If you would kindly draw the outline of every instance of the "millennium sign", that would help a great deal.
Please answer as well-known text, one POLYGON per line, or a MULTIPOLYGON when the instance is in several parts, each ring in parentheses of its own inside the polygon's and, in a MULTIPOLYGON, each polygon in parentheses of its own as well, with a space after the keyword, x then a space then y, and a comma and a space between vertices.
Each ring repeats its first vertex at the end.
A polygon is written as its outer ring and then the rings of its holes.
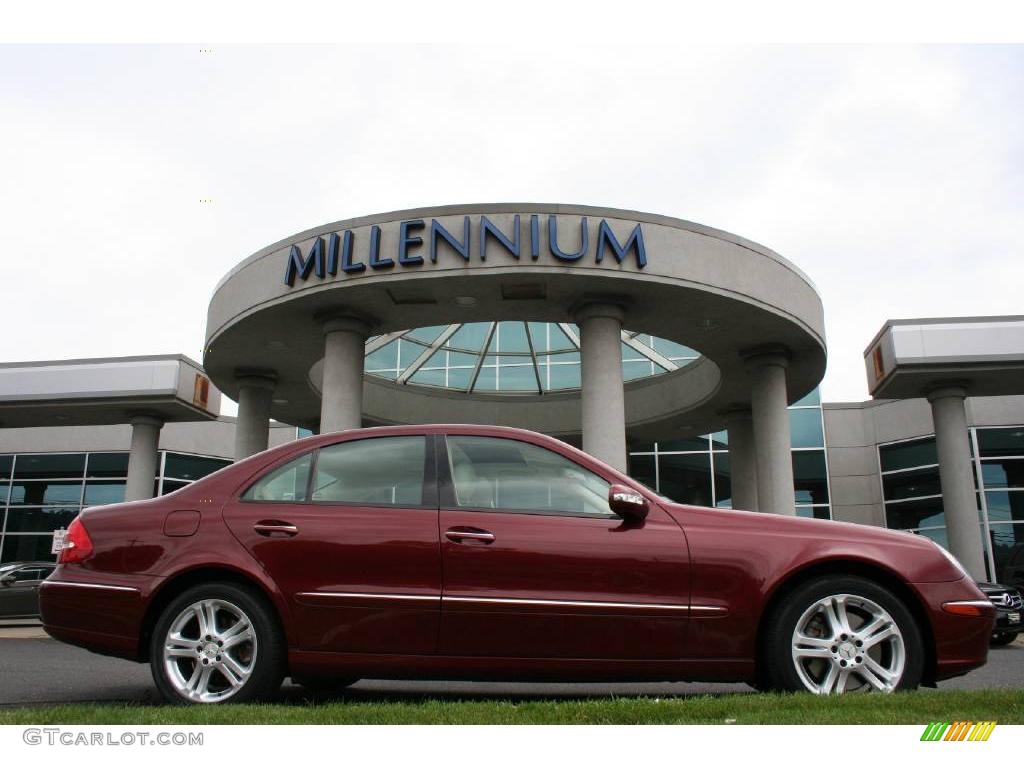
MULTIPOLYGON (((316 237, 305 256, 298 245, 291 245, 283 282, 293 287, 296 279, 307 280, 313 275, 320 279, 332 276, 360 273, 366 270, 382 270, 423 265, 428 258, 432 264, 438 261, 439 244, 444 243, 454 256, 468 263, 473 259, 486 260, 488 243, 492 243, 508 257, 518 260, 527 255, 535 262, 541 255, 541 216, 529 215, 529 238, 522 238, 521 216, 515 214, 511 232, 504 232, 485 215, 478 218, 478 239, 471 238, 471 216, 464 216, 460 233, 454 233, 433 218, 428 225, 422 218, 399 222, 399 233, 396 251, 392 254, 381 253, 381 227, 372 225, 364 243, 356 243, 352 230, 330 233, 327 239, 316 237)), ((619 240, 603 218, 592 244, 586 216, 580 218, 577 250, 563 250, 559 245, 557 216, 550 214, 547 218, 547 250, 556 261, 574 264, 591 255, 595 263, 601 264, 607 252, 621 265, 632 255, 641 270, 647 262, 642 226, 638 223, 623 243, 619 240)))

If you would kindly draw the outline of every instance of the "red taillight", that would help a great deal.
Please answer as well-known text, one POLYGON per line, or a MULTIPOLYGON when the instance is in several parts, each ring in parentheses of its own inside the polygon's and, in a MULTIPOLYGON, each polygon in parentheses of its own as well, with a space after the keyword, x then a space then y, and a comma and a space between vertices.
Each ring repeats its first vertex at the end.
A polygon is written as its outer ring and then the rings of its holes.
POLYGON ((93 545, 87 531, 80 518, 75 518, 69 527, 65 535, 63 546, 59 554, 58 561, 61 564, 73 563, 83 561, 93 553, 93 545))

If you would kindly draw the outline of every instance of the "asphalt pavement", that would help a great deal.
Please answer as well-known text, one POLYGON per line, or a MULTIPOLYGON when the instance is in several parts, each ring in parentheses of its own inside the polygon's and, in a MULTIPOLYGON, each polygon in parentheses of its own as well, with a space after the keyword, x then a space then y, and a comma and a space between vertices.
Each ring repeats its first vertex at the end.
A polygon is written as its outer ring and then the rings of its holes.
MULTIPOLYGON (((1 627, 0 632, 0 706, 82 702, 111 702, 160 703, 147 665, 102 656, 49 639, 38 627, 17 628, 1 627)), ((345 700, 413 700, 425 698, 465 699, 470 698, 535 699, 619 696, 644 696, 661 697, 706 694, 751 694, 753 689, 744 684, 676 683, 486 683, 455 681, 414 681, 362 680, 344 693, 345 700)), ((964 676, 939 683, 939 690, 1003 688, 1024 689, 1024 640, 1023 636, 1010 646, 990 649, 988 664, 964 676)), ((280 693, 280 701, 299 701, 306 697, 305 690, 286 682, 280 693)))

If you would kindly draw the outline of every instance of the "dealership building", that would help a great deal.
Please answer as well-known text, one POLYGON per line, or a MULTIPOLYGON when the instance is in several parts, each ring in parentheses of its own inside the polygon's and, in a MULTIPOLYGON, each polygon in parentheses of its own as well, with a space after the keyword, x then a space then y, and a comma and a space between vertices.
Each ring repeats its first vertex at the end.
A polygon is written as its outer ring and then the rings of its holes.
POLYGON ((659 215, 568 205, 493 204, 402 211, 323 225, 280 241, 243 260, 218 283, 210 301, 203 363, 178 355, 0 364, 0 562, 50 558, 52 535, 86 506, 165 494, 241 457, 307 434, 375 425, 443 422, 500 424, 533 429, 571 442, 676 501, 696 504, 830 519, 916 531, 951 549, 977 578, 1024 581, 1024 317, 942 318, 888 321, 866 348, 866 374, 873 399, 855 403, 821 403, 818 388, 827 364, 823 303, 812 282, 795 265, 761 245, 719 230, 659 215), (237 418, 219 416, 222 393, 239 403, 237 418))

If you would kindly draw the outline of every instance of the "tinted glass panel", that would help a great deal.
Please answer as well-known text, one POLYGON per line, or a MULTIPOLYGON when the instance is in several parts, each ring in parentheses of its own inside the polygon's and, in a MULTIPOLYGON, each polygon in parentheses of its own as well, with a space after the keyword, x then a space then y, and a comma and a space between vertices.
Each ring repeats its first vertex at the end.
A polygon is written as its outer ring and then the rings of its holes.
POLYGON ((1008 428, 993 428, 977 429, 979 452, 981 457, 1008 456, 1024 456, 1024 427, 1012 427, 1008 428))
POLYGON ((173 453, 166 453, 164 476, 166 477, 193 480, 199 479, 230 464, 230 461, 212 458, 173 453))
POLYGON ((796 511, 797 515, 801 517, 820 519, 830 519, 829 507, 825 506, 821 507, 797 506, 796 511))
POLYGON ((917 533, 933 541, 947 550, 949 549, 948 539, 946 530, 943 526, 942 528, 937 528, 925 529, 917 533))
POLYGON ((820 409, 790 409, 789 414, 791 437, 791 444, 793 448, 805 448, 822 447, 824 443, 820 409))
POLYGON ((983 481, 986 488, 1024 488, 1024 459, 992 459, 983 461, 981 465, 983 481))
POLYGON ((707 436, 699 436, 697 437, 667 441, 657 443, 659 452, 688 451, 705 451, 709 450, 709 445, 707 436))
POLYGON ((88 458, 86 475, 90 477, 123 477, 127 476, 128 453, 90 453, 88 458))
POLYGON ((801 451, 792 453, 794 479, 795 499, 797 503, 819 503, 824 504, 829 503, 826 466, 824 451, 801 451))
POLYGON ((821 404, 820 396, 820 392, 817 388, 795 403, 794 406, 809 406, 813 405, 816 406, 821 404))
POLYGON ((992 547, 992 551, 996 566, 996 571, 999 582, 1015 585, 1024 585, 1024 524, 1007 524, 1003 523, 989 525, 992 547))
POLYGON ((942 498, 936 498, 886 504, 886 516, 888 528, 900 529, 917 528, 923 526, 944 526, 944 521, 942 498))
POLYGON ((628 461, 629 475, 653 490, 657 490, 656 484, 655 459, 654 455, 630 455, 628 461))
POLYGON ((891 500, 936 495, 941 493, 938 466, 922 469, 912 470, 889 475, 884 475, 882 479, 885 499, 891 500))
POLYGON ((21 504, 36 505, 54 502, 59 502, 79 504, 82 490, 82 480, 72 480, 70 481, 36 481, 16 482, 12 484, 10 502, 12 504, 21 504))
POLYGON ((934 438, 925 438, 923 439, 879 447, 879 453, 882 472, 887 471, 934 464, 938 463, 934 438))
POLYGON ((325 447, 319 451, 312 497, 313 502, 381 505, 414 507, 423 505, 423 489, 426 461, 426 442, 424 436, 397 436, 353 441, 325 447))
POLYGON ((246 490, 241 499, 248 501, 295 502, 305 500, 307 486, 311 464, 312 454, 307 453, 267 473, 246 490))
POLYGON ((3 539, 2 551, 0 551, 0 562, 29 561, 56 561, 56 555, 50 553, 53 539, 52 534, 44 535, 6 535, 3 539))
POLYGON ((168 480, 164 479, 163 484, 162 494, 165 495, 181 489, 188 486, 191 483, 187 482, 168 480))
POLYGON ((450 465, 457 503, 461 507, 481 510, 524 511, 604 516, 611 515, 607 502, 609 483, 561 455, 547 449, 517 440, 472 436, 449 436, 447 440, 450 465))
POLYGON ((8 510, 6 521, 6 533, 38 533, 49 532, 59 528, 66 528, 77 515, 79 510, 78 506, 55 506, 12 508, 8 510))
POLYGON ((1006 522, 1019 521, 1024 522, 1024 491, 990 491, 985 493, 990 522, 1006 522))
POLYGON ((100 505, 124 502, 126 482, 99 482, 91 481, 86 483, 83 505, 87 506, 92 505, 100 505))
POLYGON ((0 455, 0 478, 8 478, 11 472, 13 461, 13 457, 10 455, 0 455))
POLYGON ((85 467, 85 454, 19 454, 15 463, 14 472, 14 478, 39 478, 82 477, 85 467))
POLYGON ((695 454, 672 454, 659 456, 660 493, 677 502, 702 506, 712 506, 710 453, 697 453, 695 454))
POLYGON ((731 489, 731 467, 728 453, 717 453, 713 455, 714 476, 715 484, 714 492, 715 494, 715 505, 719 507, 732 507, 731 489))

